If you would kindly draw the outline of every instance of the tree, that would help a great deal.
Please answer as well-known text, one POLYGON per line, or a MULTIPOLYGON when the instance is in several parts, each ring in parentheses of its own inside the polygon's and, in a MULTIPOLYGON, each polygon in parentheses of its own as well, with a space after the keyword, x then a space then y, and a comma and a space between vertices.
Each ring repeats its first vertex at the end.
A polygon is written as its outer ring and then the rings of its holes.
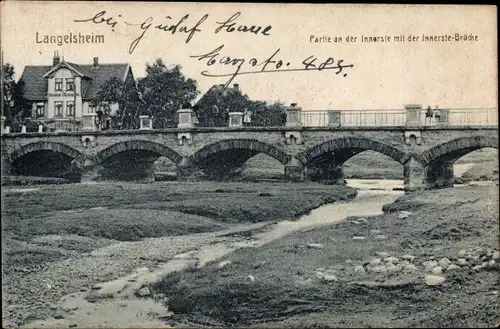
POLYGON ((141 115, 149 115, 153 120, 153 128, 177 127, 178 117, 177 112, 184 104, 189 103, 195 99, 199 92, 197 89, 195 80, 185 77, 181 72, 181 65, 176 65, 169 69, 164 63, 160 57, 153 65, 146 64, 146 76, 138 81, 138 88, 142 99, 141 110, 141 115))
POLYGON ((112 77, 102 84, 91 104, 103 111, 103 116, 111 116, 113 119, 113 124, 114 128, 123 129, 133 129, 138 127, 138 115, 141 103, 140 97, 134 81, 123 81, 115 77, 112 77), (116 113, 112 113, 111 104, 117 104, 118 106, 116 113))
POLYGON ((254 102, 258 104, 253 113, 251 125, 254 126, 284 126, 286 119, 286 108, 284 103, 278 101, 270 105, 263 102, 254 102))
POLYGON ((265 101, 253 101, 246 94, 242 94, 240 90, 229 88, 221 92, 221 87, 215 86, 208 91, 198 103, 196 110, 199 122, 201 126, 228 126, 228 112, 243 112, 247 111, 252 112, 250 126, 279 126, 284 124, 282 121, 282 113, 284 113, 284 104, 277 102, 269 106, 265 101))
POLYGON ((228 126, 228 112, 244 111, 242 110, 253 106, 252 102, 247 95, 243 95, 239 90, 231 89, 227 89, 221 93, 219 88, 211 88, 202 98, 198 103, 195 109, 200 126, 228 126))
POLYGON ((31 106, 24 96, 24 81, 15 82, 15 70, 13 65, 7 63, 3 65, 2 72, 2 93, 3 97, 2 102, 2 115, 5 116, 6 120, 5 124, 11 126, 12 131, 21 131, 21 124, 26 124, 31 114, 31 106))
POLYGON ((2 108, 3 110, 2 115, 6 117, 8 121, 11 117, 12 98, 14 93, 15 84, 14 75, 15 74, 14 67, 8 63, 3 65, 2 72, 2 86, 3 98, 2 103, 3 101, 2 108))

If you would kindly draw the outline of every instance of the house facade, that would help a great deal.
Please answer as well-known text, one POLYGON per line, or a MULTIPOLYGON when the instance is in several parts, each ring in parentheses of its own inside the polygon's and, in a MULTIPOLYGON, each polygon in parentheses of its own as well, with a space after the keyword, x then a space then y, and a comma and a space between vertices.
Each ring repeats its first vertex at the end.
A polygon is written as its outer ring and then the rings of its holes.
MULTIPOLYGON (((52 65, 48 66, 26 66, 20 79, 24 85, 24 97, 32 104, 32 117, 44 122, 50 127, 71 129, 74 124, 78 128, 81 124, 82 116, 87 113, 95 113, 98 109, 92 105, 92 101, 96 96, 102 85, 111 78, 115 77, 125 82, 132 82, 135 86, 134 77, 130 65, 121 63, 105 64, 99 63, 98 57, 93 57, 93 63, 89 65, 72 63, 60 59, 59 55, 55 52, 52 65)), ((109 104, 112 112, 118 110, 118 104, 109 104)))

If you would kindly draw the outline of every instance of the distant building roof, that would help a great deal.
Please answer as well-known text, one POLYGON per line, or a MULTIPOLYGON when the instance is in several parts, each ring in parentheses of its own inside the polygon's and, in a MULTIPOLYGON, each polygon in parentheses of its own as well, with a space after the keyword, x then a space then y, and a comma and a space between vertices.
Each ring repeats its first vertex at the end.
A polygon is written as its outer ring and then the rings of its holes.
POLYGON ((234 84, 233 87, 229 86, 227 88, 223 90, 224 86, 224 84, 216 84, 218 85, 214 85, 207 90, 204 94, 200 94, 194 102, 194 106, 198 106, 202 99, 207 95, 211 93, 217 92, 217 93, 223 95, 221 96, 226 96, 232 93, 240 90, 239 88, 239 84, 234 84))
POLYGON ((48 82, 47 78, 58 69, 64 67, 73 71, 82 78, 81 83, 82 99, 91 99, 95 97, 101 85, 109 79, 115 77, 123 81, 126 79, 127 74, 131 69, 129 64, 96 64, 84 65, 63 61, 54 66, 49 65, 45 66, 26 66, 19 80, 24 82, 25 98, 29 100, 43 100, 47 99, 48 82))

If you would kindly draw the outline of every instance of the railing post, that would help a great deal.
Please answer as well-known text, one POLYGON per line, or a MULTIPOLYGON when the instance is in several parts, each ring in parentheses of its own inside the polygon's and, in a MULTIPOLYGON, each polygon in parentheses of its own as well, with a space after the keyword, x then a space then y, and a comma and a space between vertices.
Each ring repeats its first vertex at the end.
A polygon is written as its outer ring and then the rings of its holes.
POLYGON ((419 127, 422 125, 421 121, 421 117, 422 105, 418 104, 407 104, 409 105, 405 105, 406 115, 406 126, 409 127, 419 127))
POLYGON ((297 106, 297 103, 292 103, 290 107, 286 108, 287 113, 286 122, 286 127, 301 127, 302 125, 301 118, 301 114, 302 108, 297 106))
POLYGON ((441 120, 441 124, 444 126, 448 126, 450 122, 449 123, 449 119, 450 109, 441 109, 440 112, 441 116, 440 118, 441 120))
POLYGON ((228 113, 229 117, 229 127, 242 127, 243 125, 243 112, 230 112, 228 113))
POLYGON ((140 124, 140 130, 152 130, 152 119, 147 115, 141 115, 139 116, 140 124))
POLYGON ((1 128, 0 133, 0 134, 4 134, 5 132, 5 128, 4 126, 6 118, 5 116, 1 116, 0 121, 1 119, 1 123, 0 130, 1 128))
POLYGON ((43 133, 43 128, 45 127, 41 124, 39 124, 38 127, 38 133, 43 133))
POLYGON ((193 128, 194 126, 194 116, 195 114, 193 110, 189 108, 185 108, 177 111, 178 115, 178 128, 193 128))
POLYGON ((97 114, 95 113, 87 113, 82 115, 82 130, 87 131, 96 131, 97 129, 96 122, 97 114))
POLYGON ((334 111, 330 110, 332 111, 328 111, 328 126, 331 127, 340 127, 342 123, 341 122, 341 111, 334 111))

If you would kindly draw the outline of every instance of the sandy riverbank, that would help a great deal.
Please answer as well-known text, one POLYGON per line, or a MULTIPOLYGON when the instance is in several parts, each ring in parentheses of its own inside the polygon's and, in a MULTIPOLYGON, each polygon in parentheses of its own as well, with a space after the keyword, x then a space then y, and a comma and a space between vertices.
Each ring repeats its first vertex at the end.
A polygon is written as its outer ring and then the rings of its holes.
MULTIPOLYGON (((380 326, 384 327, 461 326, 481 327, 490 325, 495 319, 495 302, 498 298, 498 267, 489 263, 493 260, 498 263, 498 186, 464 186, 459 188, 428 191, 406 196, 384 208, 387 214, 378 216, 364 216, 364 220, 354 218, 335 224, 327 224, 344 215, 341 209, 356 209, 356 215, 369 214, 369 203, 380 197, 375 194, 358 197, 365 207, 356 206, 356 200, 342 205, 327 205, 310 214, 313 221, 283 223, 269 226, 267 222, 246 225, 220 231, 113 244, 94 250, 79 259, 50 263, 50 270, 34 276, 30 285, 47 290, 43 285, 56 277, 78 278, 75 286, 62 288, 56 283, 55 290, 73 292, 46 306, 36 313, 28 309, 44 320, 32 321, 25 327, 161 327, 211 324, 263 327, 339 327, 380 326), (425 267, 440 266, 445 282, 433 286, 427 285, 425 277, 433 273, 425 267), (85 278, 89 274, 104 269, 109 270, 106 284, 94 284, 106 278, 85 278), (175 273, 186 266, 187 270, 175 273)), ((395 196, 387 195, 384 200, 394 200, 395 196)), ((7 310, 17 309, 11 305, 7 310)))
POLYGON ((385 207, 385 215, 343 221, 337 224, 304 229, 260 247, 239 250, 203 268, 172 274, 150 287, 157 299, 164 302, 174 314, 167 318, 170 324, 190 326, 194 324, 201 325, 269 327, 319 327, 323 328, 346 327, 490 327, 498 321, 499 266, 498 227, 498 185, 474 186, 420 192, 402 197, 397 202, 385 207))
MULTIPOLYGON (((280 219, 294 218, 326 203, 350 199, 356 195, 355 190, 345 187, 314 184, 228 183, 203 183, 105 184, 88 184, 48 185, 35 188, 2 188, 2 224, 3 228, 2 253, 4 324, 11 326, 22 325, 40 319, 62 320, 59 307, 50 307, 66 294, 90 292, 95 284, 116 279, 144 267, 152 268, 171 259, 176 255, 218 241, 234 241, 234 236, 218 237, 228 230, 255 228, 251 224, 260 225, 280 219)), ((143 322, 151 316, 138 319, 143 322)))

